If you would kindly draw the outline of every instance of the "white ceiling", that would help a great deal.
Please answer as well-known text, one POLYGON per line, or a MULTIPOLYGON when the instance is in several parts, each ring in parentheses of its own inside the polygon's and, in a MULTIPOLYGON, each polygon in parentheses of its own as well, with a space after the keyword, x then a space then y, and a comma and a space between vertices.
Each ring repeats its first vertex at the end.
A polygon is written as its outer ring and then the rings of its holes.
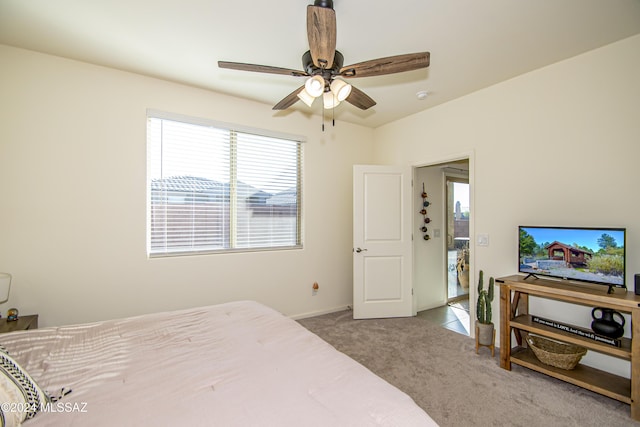
MULTIPOLYGON (((445 102, 518 75, 640 33, 640 0, 396 0, 390 1, 334 0, 337 22, 337 46, 345 58, 345 65, 386 56, 424 51, 432 53, 430 68, 386 76, 350 79, 353 84, 376 100, 378 105, 364 112, 344 102, 335 111, 336 119, 375 127, 445 102), (426 100, 419 101, 415 94, 423 89, 431 93, 426 100)), ((0 43, 152 76, 263 102, 268 109, 303 83, 303 78, 219 69, 216 62, 220 60, 302 69, 301 56, 308 48, 306 36, 306 7, 313 0, 250 0, 240 1, 186 0, 0 0, 0 43)), ((320 114, 321 105, 317 101, 310 110, 320 114)), ((299 101, 293 108, 309 110, 299 101)), ((273 111, 274 115, 289 114, 273 111)))

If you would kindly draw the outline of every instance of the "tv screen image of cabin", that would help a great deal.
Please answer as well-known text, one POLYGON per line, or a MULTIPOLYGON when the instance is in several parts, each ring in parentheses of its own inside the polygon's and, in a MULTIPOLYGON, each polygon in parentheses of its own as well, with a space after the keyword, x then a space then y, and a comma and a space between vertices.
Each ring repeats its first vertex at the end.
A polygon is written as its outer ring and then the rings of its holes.
POLYGON ((623 287, 625 286, 625 248, 626 230, 622 228, 580 228, 558 227, 519 226, 519 272, 560 278, 623 287))

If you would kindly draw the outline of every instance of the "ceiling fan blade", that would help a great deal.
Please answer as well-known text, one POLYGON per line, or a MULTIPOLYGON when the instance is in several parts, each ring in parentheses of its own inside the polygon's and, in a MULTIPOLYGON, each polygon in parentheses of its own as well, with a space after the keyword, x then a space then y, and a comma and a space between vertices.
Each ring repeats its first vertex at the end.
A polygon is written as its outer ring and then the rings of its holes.
POLYGON ((245 63, 241 63, 222 61, 218 61, 218 66, 221 68, 245 71, 267 73, 284 75, 295 76, 309 76, 306 72, 297 70, 261 65, 249 64, 245 63))
POLYGON ((366 61, 341 68, 340 73, 343 77, 365 77, 404 72, 428 67, 430 63, 430 52, 422 52, 420 53, 406 54, 382 58, 366 61))
POLYGON ((295 90, 284 98, 279 102, 271 109, 276 110, 283 110, 288 108, 297 102, 299 99, 297 95, 304 89, 304 85, 295 90))
POLYGON ((336 21, 335 12, 332 8, 312 5, 307 6, 307 33, 310 50, 313 62, 316 67, 330 69, 333 65, 336 47, 336 21))
POLYGON ((352 88, 350 94, 346 99, 346 101, 359 108, 363 110, 366 110, 376 105, 376 101, 375 101, 370 97, 363 92, 352 85, 352 88))

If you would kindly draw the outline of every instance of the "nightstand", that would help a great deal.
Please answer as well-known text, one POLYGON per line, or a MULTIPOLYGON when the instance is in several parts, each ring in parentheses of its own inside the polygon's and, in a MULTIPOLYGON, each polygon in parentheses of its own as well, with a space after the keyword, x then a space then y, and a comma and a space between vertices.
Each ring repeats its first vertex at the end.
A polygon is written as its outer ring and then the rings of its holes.
POLYGON ((38 325, 38 315, 26 315, 22 316, 19 316, 18 320, 9 322, 6 318, 0 318, 0 333, 4 333, 16 331, 20 331, 32 329, 37 329, 38 325))

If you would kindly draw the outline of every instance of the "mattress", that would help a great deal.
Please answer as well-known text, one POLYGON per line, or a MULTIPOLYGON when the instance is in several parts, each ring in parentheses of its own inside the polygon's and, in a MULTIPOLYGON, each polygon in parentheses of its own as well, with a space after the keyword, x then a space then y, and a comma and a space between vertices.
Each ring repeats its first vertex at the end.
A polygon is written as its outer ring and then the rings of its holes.
POLYGON ((50 393, 63 388, 73 391, 23 424, 28 427, 47 426, 176 426, 436 426, 435 422, 404 393, 365 368, 292 320, 265 306, 250 300, 213 306, 153 314, 81 325, 39 329, 0 335, 0 342, 41 387, 50 393))

